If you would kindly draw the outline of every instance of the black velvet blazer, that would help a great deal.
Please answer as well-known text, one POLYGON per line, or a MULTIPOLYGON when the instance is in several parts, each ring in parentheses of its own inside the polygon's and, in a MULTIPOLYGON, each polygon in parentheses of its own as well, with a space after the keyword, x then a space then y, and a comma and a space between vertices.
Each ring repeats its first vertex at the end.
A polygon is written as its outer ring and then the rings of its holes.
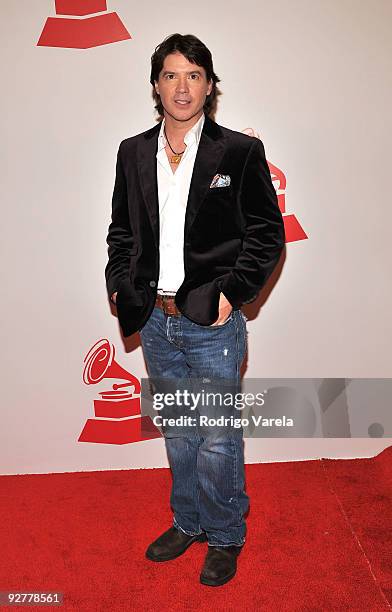
MULTIPOLYGON (((270 275, 278 261, 285 242, 284 226, 265 156, 264 147, 260 140, 221 126, 206 116, 194 165, 186 211, 184 233, 184 259, 185 277, 176 294, 176 303, 180 311, 191 320, 201 325, 210 325, 218 319, 219 297, 221 290, 235 309, 254 300, 270 275), (230 186, 210 188, 213 177, 218 173, 231 176, 230 186)), ((124 337, 128 337, 143 326, 152 312, 155 303, 159 273, 159 211, 156 160, 158 138, 160 127, 159 123, 150 130, 122 141, 118 149, 115 184, 112 201, 112 215, 107 237, 108 261, 105 269, 106 285, 109 298, 117 291, 117 314, 124 337)))

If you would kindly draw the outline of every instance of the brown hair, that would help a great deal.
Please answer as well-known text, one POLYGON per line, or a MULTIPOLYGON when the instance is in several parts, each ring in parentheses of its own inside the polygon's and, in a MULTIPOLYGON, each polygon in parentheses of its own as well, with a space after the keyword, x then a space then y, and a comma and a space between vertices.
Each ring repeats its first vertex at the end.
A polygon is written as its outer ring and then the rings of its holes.
POLYGON ((212 56, 210 51, 203 42, 199 40, 196 36, 190 34, 184 35, 176 33, 167 37, 156 47, 151 59, 151 67, 150 82, 153 87, 153 98, 155 102, 155 108, 161 118, 163 118, 163 107, 159 95, 155 92, 154 82, 158 81, 166 56, 177 52, 182 54, 188 61, 204 68, 206 72, 207 81, 212 81, 212 88, 211 92, 206 98, 204 108, 206 115, 210 116, 214 114, 216 109, 217 97, 220 93, 216 85, 220 80, 214 71, 212 56))

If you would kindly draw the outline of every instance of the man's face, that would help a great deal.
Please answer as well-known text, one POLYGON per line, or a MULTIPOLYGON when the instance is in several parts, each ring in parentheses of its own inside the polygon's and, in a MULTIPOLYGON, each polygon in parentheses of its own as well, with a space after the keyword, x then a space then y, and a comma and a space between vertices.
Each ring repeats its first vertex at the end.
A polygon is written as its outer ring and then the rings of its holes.
POLYGON ((181 53, 174 53, 166 56, 158 81, 155 81, 155 90, 160 96, 161 102, 166 114, 178 121, 187 121, 198 115, 201 116, 206 97, 211 93, 212 87, 212 81, 208 82, 206 77, 206 73, 204 68, 188 61, 181 53))

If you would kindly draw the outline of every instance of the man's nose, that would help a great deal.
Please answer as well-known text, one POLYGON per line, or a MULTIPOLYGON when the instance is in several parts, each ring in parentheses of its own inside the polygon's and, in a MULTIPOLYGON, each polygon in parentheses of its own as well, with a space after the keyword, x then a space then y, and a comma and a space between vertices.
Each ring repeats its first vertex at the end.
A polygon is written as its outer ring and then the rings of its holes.
POLYGON ((178 92, 187 92, 188 90, 188 81, 186 76, 184 75, 182 76, 180 76, 177 82, 177 86, 176 88, 178 92))

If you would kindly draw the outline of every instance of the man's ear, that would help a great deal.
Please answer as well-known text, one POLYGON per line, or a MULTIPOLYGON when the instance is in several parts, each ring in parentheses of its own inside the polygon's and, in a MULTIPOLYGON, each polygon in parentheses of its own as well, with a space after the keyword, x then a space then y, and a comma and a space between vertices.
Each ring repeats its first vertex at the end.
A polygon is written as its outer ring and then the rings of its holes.
POLYGON ((154 81, 154 85, 155 91, 157 94, 158 96, 159 94, 158 84, 157 81, 154 81))
POLYGON ((209 82, 207 92, 207 96, 211 94, 213 86, 213 83, 212 78, 209 82))

